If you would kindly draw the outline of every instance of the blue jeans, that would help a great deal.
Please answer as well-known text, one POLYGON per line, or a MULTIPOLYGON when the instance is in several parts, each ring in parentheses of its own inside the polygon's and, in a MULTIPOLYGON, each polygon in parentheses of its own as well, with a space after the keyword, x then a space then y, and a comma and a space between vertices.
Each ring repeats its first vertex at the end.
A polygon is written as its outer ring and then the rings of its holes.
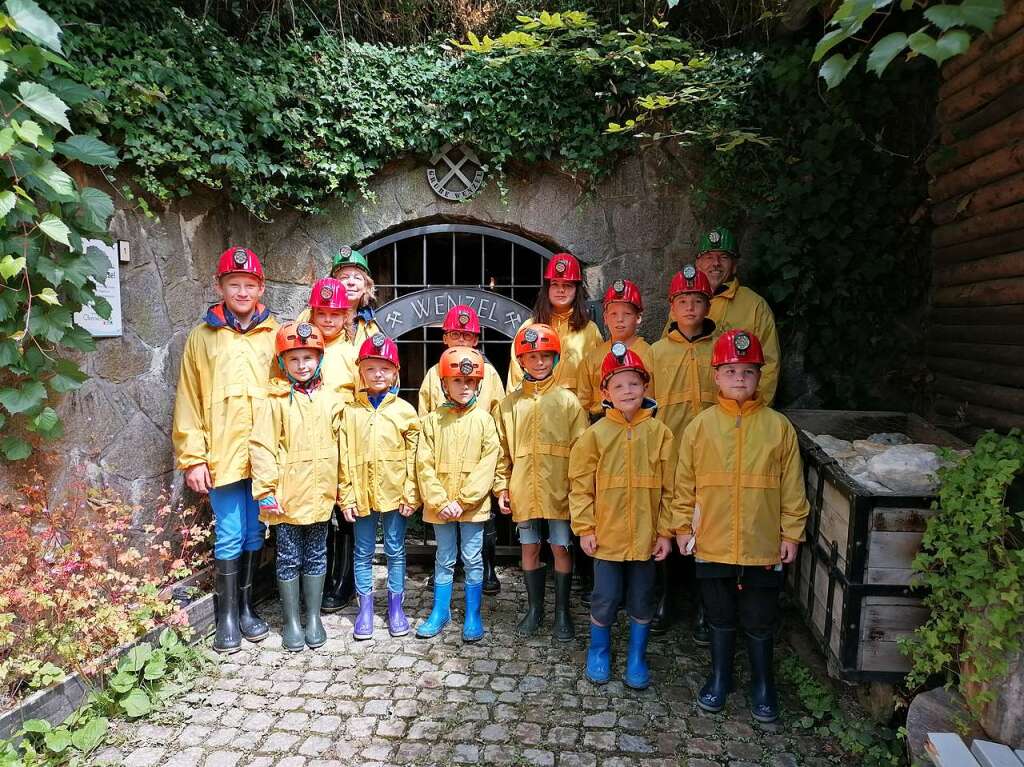
POLYGON ((442 524, 432 524, 437 545, 435 567, 435 583, 444 585, 453 582, 457 549, 461 536, 461 554, 464 567, 466 584, 480 584, 483 580, 482 549, 485 523, 465 522, 450 522, 442 524))
POLYGON ((291 581, 300 575, 318 576, 326 574, 326 545, 328 521, 303 525, 295 525, 284 523, 276 525, 276 541, 277 547, 276 572, 278 580, 291 581))
POLYGON ((544 519, 532 519, 517 524, 518 537, 522 545, 540 544, 542 540, 542 521, 547 521, 547 540, 549 544, 567 547, 571 545, 571 532, 569 520, 544 519))
POLYGON ((354 524, 355 532, 354 557, 354 575, 357 592, 368 595, 373 589, 372 560, 375 551, 376 533, 379 520, 383 527, 383 542, 388 570, 388 591, 395 593, 404 593, 406 562, 405 538, 408 519, 395 510, 387 512, 370 512, 367 516, 357 517, 354 524))
POLYGON ((252 498, 251 480, 247 479, 211 489, 209 493, 209 497, 214 516, 215 536, 214 554, 217 559, 237 559, 243 551, 257 551, 262 548, 265 536, 265 526, 259 519, 259 510, 257 502, 252 498))

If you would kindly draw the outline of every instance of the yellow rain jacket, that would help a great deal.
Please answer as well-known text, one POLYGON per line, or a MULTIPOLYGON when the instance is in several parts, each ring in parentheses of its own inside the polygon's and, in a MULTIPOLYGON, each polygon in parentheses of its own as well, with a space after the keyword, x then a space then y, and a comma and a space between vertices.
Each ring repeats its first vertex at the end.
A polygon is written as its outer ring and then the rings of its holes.
POLYGON ((597 539, 595 558, 612 561, 645 561, 651 558, 657 537, 672 537, 675 533, 670 513, 674 465, 673 436, 666 426, 653 417, 652 408, 644 407, 628 423, 614 407, 605 411, 605 417, 590 427, 575 444, 570 455, 570 506, 573 532, 580 536, 595 534, 597 539))
POLYGON ((356 348, 345 340, 342 334, 326 343, 324 355, 321 365, 321 373, 325 386, 339 393, 343 402, 348 403, 355 400, 355 393, 359 379, 356 348))
POLYGON ((569 391, 557 385, 552 376, 540 382, 524 380, 521 387, 505 397, 494 412, 501 448, 493 489, 495 494, 507 489, 510 495, 513 521, 520 522, 538 518, 569 520, 569 484, 568 479, 569 457, 572 446, 588 427, 589 421, 577 398, 569 391))
MULTIPOLYGON (((552 315, 551 326, 559 336, 561 352, 554 374, 557 383, 575 393, 579 390, 578 367, 586 355, 594 348, 602 343, 603 338, 597 325, 590 320, 581 331, 571 331, 569 324, 570 313, 552 315)), ((507 391, 512 392, 524 379, 523 370, 513 355, 509 367, 507 391)), ((529 318, 520 328, 534 323, 535 319, 529 318)))
POLYGON ((366 390, 358 392, 355 402, 346 405, 342 413, 338 438, 341 458, 338 479, 339 506, 343 509, 355 506, 359 517, 367 516, 371 511, 388 512, 396 509, 403 503, 414 508, 420 504, 416 480, 416 451, 419 433, 419 421, 412 406, 392 392, 388 392, 376 410, 370 402, 366 390))
POLYGON ((699 414, 684 431, 678 450, 673 511, 676 524, 683 532, 692 530, 695 505, 700 509, 696 532, 696 555, 699 560, 738 565, 774 565, 780 563, 780 540, 799 542, 804 540, 805 521, 809 511, 796 432, 787 417, 763 404, 759 397, 740 406, 735 401, 719 397, 717 405, 699 414))
MULTIPOLYGON (((601 415, 603 411, 601 389, 601 371, 604 360, 611 348, 613 342, 609 340, 602 343, 586 355, 580 364, 577 379, 577 394, 581 403, 586 411, 593 415, 601 415)), ((653 348, 643 338, 636 336, 628 347, 639 355, 649 373, 653 374, 654 366, 653 348)), ((656 382, 652 379, 646 390, 646 396, 656 400, 655 391, 656 382)))
POLYGON ((423 521, 435 524, 443 524, 450 521, 467 522, 486 522, 490 516, 490 495, 500 448, 495 424, 491 414, 474 404, 463 410, 444 405, 422 419, 416 461, 418 487, 423 504, 423 521), (438 513, 451 501, 458 501, 464 512, 458 520, 442 520, 438 513))
POLYGON ((292 392, 290 383, 277 376, 267 387, 268 397, 261 401, 249 443, 249 451, 252 463, 253 497, 259 500, 273 493, 282 512, 276 514, 261 510, 260 519, 268 525, 281 524, 306 525, 330 520, 336 502, 339 457, 337 434, 337 422, 342 405, 339 394, 323 385, 314 391, 312 399, 303 392, 292 392))
MULTIPOLYGON (((438 365, 434 364, 427 372, 419 391, 418 400, 418 415, 423 417, 443 405, 446 399, 438 372, 438 365)), ((480 408, 488 412, 505 397, 505 391, 498 373, 490 363, 485 361, 483 378, 477 401, 480 408)))
POLYGON ((249 438, 253 425, 256 406, 266 398, 266 386, 277 366, 274 353, 277 322, 270 316, 244 334, 225 326, 216 328, 208 324, 199 325, 189 333, 183 354, 174 409, 172 438, 178 469, 184 470, 203 463, 207 464, 215 487, 224 486, 250 477, 249 438))
POLYGON ((681 436, 685 428, 699 412, 714 405, 717 400, 717 392, 712 375, 711 360, 715 335, 715 325, 706 319, 702 334, 692 341, 674 327, 667 336, 653 344, 654 365, 653 370, 658 406, 657 418, 667 425, 674 435, 681 436))

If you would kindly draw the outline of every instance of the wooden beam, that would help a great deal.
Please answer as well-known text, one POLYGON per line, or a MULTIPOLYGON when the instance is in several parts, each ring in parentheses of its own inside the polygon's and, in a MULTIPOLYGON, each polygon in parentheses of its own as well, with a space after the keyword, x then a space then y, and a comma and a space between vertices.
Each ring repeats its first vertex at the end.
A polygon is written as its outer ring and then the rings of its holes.
POLYGON ((1024 325, 959 325, 955 326, 931 325, 928 329, 928 337, 938 343, 953 342, 980 343, 1006 345, 1017 345, 1024 346, 1024 325))
POLYGON ((952 145, 941 147, 926 159, 926 169, 934 178, 949 173, 969 163, 1023 138, 1024 138, 1024 112, 1018 111, 990 126, 952 145))
POLYGON ((933 257, 936 263, 947 263, 976 260, 980 258, 1017 251, 1024 240, 1024 226, 1020 229, 971 240, 944 248, 933 248, 933 257))
POLYGON ((945 415, 961 417, 971 424, 982 427, 994 429, 1001 432, 1007 432, 1015 428, 1024 430, 1024 415, 1011 413, 983 406, 956 401, 944 396, 938 396, 935 402, 935 407, 937 411, 945 415))
POLYGON ((955 220, 984 214, 1024 200, 1024 172, 1020 172, 969 192, 961 197, 948 200, 932 208, 931 215, 934 224, 941 225, 950 223, 955 220))
POLYGON ((969 87, 974 86, 983 78, 988 76, 996 70, 1024 54, 1024 30, 1019 29, 1005 39, 993 45, 986 54, 968 66, 954 77, 946 81, 939 86, 938 95, 940 100, 949 99, 969 87))
POLYGON ((1020 229, 1024 227, 1024 203, 1019 203, 994 211, 936 228, 933 232, 931 240, 934 248, 942 248, 978 238, 1020 229))
POLYGON ((944 373, 961 379, 979 381, 994 385, 1024 387, 1024 366, 995 362, 989 362, 977 360, 968 360, 939 356, 937 351, 927 358, 927 367, 934 373, 944 373))
POLYGON ((934 291, 933 302, 936 306, 987 306, 1007 304, 1024 304, 1024 277, 1015 277, 940 288, 934 291))
POLYGON ((1024 85, 1019 85, 1010 89, 998 99, 969 116, 959 121, 940 127, 940 135, 939 140, 942 145, 951 145, 963 140, 1000 121, 1014 113, 1024 108, 1024 85))
POLYGON ((929 356, 958 359, 1013 366, 1019 366, 1024 358, 1024 346, 947 342, 939 343, 929 340, 928 345, 929 356))
POLYGON ((1003 254, 950 265, 936 265, 933 271, 933 286, 943 287, 1003 278, 1024 276, 1024 249, 1013 253, 1003 254))
POLYGON ((936 374, 934 384, 934 389, 956 401, 978 405, 1020 415, 1024 419, 1024 389, 1020 388, 999 386, 977 382, 973 377, 969 380, 955 378, 942 374, 936 374))
POLYGON ((1024 140, 998 146, 991 152, 958 169, 940 176, 929 184, 929 194, 932 201, 937 204, 956 196, 970 192, 1005 177, 1024 170, 1024 140))
POLYGON ((947 80, 952 79, 984 55, 995 45, 1024 26, 1024 3, 1019 0, 1006 2, 1006 11, 996 22, 990 32, 986 35, 979 35, 965 53, 950 60, 941 69, 942 77, 947 80))
POLYGON ((1007 324, 1024 324, 1024 305, 1007 305, 1003 306, 968 308, 939 308, 933 307, 930 311, 928 317, 929 322, 938 325, 966 325, 977 324, 984 325, 1007 324))

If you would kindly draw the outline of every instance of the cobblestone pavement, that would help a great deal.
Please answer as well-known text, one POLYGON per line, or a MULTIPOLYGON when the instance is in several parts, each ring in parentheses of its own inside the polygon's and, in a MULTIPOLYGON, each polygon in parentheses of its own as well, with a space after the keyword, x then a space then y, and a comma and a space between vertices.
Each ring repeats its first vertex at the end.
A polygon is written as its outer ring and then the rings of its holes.
MULTIPOLYGON (((145 722, 118 725, 111 746, 99 753, 92 764, 180 767, 324 767, 342 765, 511 764, 544 767, 613 766, 660 767, 670 765, 747 767, 751 765, 825 765, 840 761, 824 741, 795 725, 794 704, 783 689, 783 721, 769 726, 755 724, 746 708, 746 662, 739 657, 738 689, 721 715, 702 714, 692 702, 709 663, 707 652, 692 645, 685 620, 664 637, 652 638, 649 655, 654 685, 643 693, 627 689, 620 680, 625 656, 626 628, 622 619, 615 635, 613 681, 602 688, 589 683, 583 673, 588 618, 579 607, 576 643, 554 644, 549 633, 524 641, 513 634, 523 594, 519 570, 502 567, 502 594, 485 598, 486 638, 469 646, 461 642, 462 590, 456 587, 452 624, 436 639, 390 638, 382 620, 383 599, 379 598, 374 640, 356 643, 351 637, 354 607, 324 619, 331 639, 320 650, 289 653, 280 648, 278 604, 264 604, 261 611, 271 624, 271 637, 221 660, 194 689, 145 722)), ((431 600, 424 569, 410 569, 406 611, 418 622, 429 612, 431 600)), ((384 589, 384 568, 377 567, 377 587, 384 589)), ((552 587, 549 581, 548 628, 550 623, 552 587)))

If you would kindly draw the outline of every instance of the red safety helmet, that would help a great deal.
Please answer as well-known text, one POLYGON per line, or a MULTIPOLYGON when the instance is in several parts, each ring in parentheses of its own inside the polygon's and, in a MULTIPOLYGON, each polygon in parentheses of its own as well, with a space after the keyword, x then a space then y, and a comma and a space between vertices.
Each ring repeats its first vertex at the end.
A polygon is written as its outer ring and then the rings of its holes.
POLYGON ((630 280, 616 279, 604 294, 603 305, 606 310, 611 303, 627 303, 633 305, 639 313, 643 311, 643 300, 638 286, 630 280))
POLYGON ((462 376, 481 380, 484 376, 484 359, 480 352, 473 348, 456 346, 448 348, 442 353, 439 363, 439 378, 445 378, 462 376))
POLYGON ((567 252, 555 253, 548 262, 545 270, 544 279, 549 281, 556 279, 575 282, 582 282, 582 274, 579 262, 573 255, 567 252))
POLYGON ((514 340, 514 353, 517 359, 528 352, 539 351, 549 351, 560 355, 560 340, 555 330, 546 324, 535 323, 524 327, 518 331, 514 340))
POLYGON ((724 365, 741 363, 761 365, 765 364, 763 349, 760 341, 756 335, 748 331, 740 329, 734 329, 723 334, 716 342, 713 349, 711 365, 715 367, 724 365))
POLYGON ((622 342, 616 342, 611 347, 602 364, 601 375, 601 388, 605 387, 611 377, 617 373, 628 371, 633 371, 639 374, 645 383, 650 381, 650 375, 639 355, 630 349, 622 342))
POLYGON ((670 283, 668 299, 670 303, 679 295, 687 293, 699 293, 705 295, 710 300, 713 294, 709 279, 706 274, 698 269, 693 265, 685 265, 682 270, 674 275, 670 283))
POLYGON ((445 333, 452 331, 457 331, 473 333, 477 335, 481 335, 481 329, 478 315, 474 309, 467 305, 456 305, 449 310, 446 315, 442 326, 445 333))
POLYGON ((264 273, 260 260, 252 250, 241 247, 231 247, 224 251, 219 258, 216 274, 217 278, 234 273, 242 273, 249 274, 255 277, 262 283, 264 279, 264 273))
POLYGON ((396 366, 400 367, 397 345, 394 340, 382 333, 376 333, 361 344, 358 354, 358 362, 370 359, 381 359, 389 362, 396 366))
POLYGON ((343 283, 334 278, 328 277, 318 280, 313 284, 308 304, 311 309, 323 309, 348 310, 350 306, 343 283))
POLYGON ((278 356, 287 350, 302 349, 314 349, 324 353, 324 341, 321 331, 313 324, 306 322, 298 322, 292 321, 284 324, 278 330, 275 341, 275 352, 278 356))

